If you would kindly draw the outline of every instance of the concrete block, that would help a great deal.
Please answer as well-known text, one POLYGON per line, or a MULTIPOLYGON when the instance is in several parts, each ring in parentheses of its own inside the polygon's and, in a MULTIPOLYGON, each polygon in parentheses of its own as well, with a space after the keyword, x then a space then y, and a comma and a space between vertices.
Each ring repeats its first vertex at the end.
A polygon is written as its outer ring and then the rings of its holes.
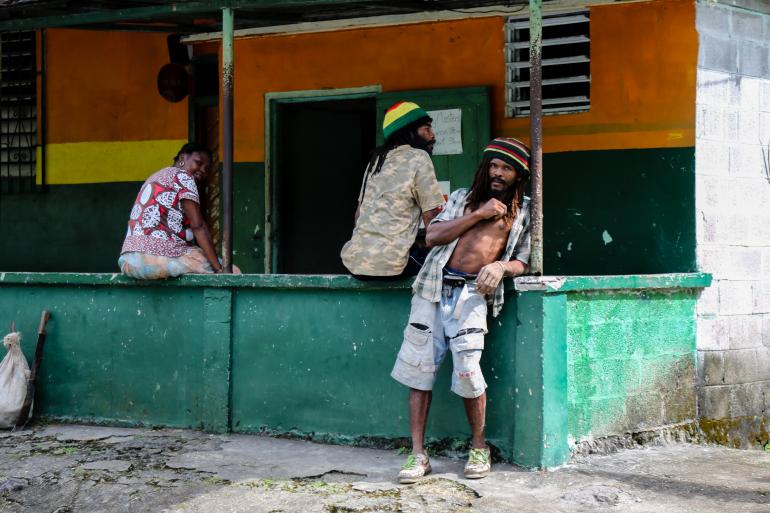
POLYGON ((717 386, 704 386, 699 389, 698 396, 698 411, 700 417, 720 419, 729 417, 731 394, 731 386, 722 385, 717 386))
POLYGON ((762 314, 762 343, 766 348, 770 349, 770 314, 762 314))
MULTIPOLYGON (((751 218, 750 223, 750 236, 749 243, 758 250, 770 241, 770 212, 764 213, 751 218)), ((757 268, 757 272, 760 272, 760 267, 758 264, 757 268)))
POLYGON ((749 143, 760 143, 759 135, 760 133, 758 101, 753 110, 741 110, 738 114, 738 140, 749 143))
POLYGON ((727 384, 737 384, 748 383, 757 381, 770 380, 770 365, 766 365, 770 358, 770 350, 761 345, 760 348, 730 350, 724 353, 724 382, 727 384))
POLYGON ((714 34, 705 32, 700 35, 699 41, 700 41, 698 61, 698 66, 708 69, 733 73, 737 73, 737 41, 714 34))
POLYGON ((719 107, 724 107, 729 105, 731 83, 729 74, 722 72, 699 68, 697 72, 696 105, 719 107))
POLYGON ((640 428, 650 428, 660 426, 664 424, 664 410, 662 398, 656 393, 647 393, 629 397, 626 400, 626 406, 625 419, 620 420, 625 431, 633 431, 640 428))
POLYGON ((751 290, 751 283, 746 281, 721 280, 719 283, 719 315, 733 315, 750 314, 753 310, 753 298, 751 290))
POLYGON ((726 108, 723 112, 722 128, 723 128, 725 140, 729 142, 739 141, 739 121, 739 112, 730 108, 726 108))
POLYGON ((752 284, 753 302, 753 313, 758 314, 770 314, 770 281, 759 281, 752 284))
MULTIPOLYGON (((736 315, 727 317, 729 333, 729 346, 730 350, 756 349, 762 347, 762 315, 736 315)), ((768 366, 768 375, 770 378, 770 366, 768 366)))
POLYGON ((697 321, 696 338, 697 349, 700 351, 712 351, 727 350, 729 347, 729 334, 728 317, 699 317, 697 321))
POLYGON ((699 296, 696 307, 698 316, 700 317, 705 316, 712 316, 718 314, 719 302, 718 288, 717 283, 713 283, 712 286, 702 289, 699 296))
MULTIPOLYGON (((728 200, 725 206, 732 211, 737 211, 752 215, 756 212, 763 213, 762 205, 759 203, 761 187, 752 179, 734 177, 729 180, 727 191, 728 200)), ((723 186, 722 192, 723 196, 725 192, 723 186)))
MULTIPOLYGON (((735 92, 738 94, 736 106, 742 111, 754 111, 758 110, 760 99, 760 86, 763 80, 757 77, 736 75, 732 80, 731 101, 736 99, 735 92)), ((753 141, 746 141, 752 144, 753 141)))
POLYGON ((731 388, 730 414, 732 417, 755 416, 765 416, 768 412, 768 398, 770 398, 770 382, 766 381, 756 382, 737 385, 731 388))
MULTIPOLYGON (((696 239, 697 243, 711 243, 716 242, 716 230, 717 222, 716 215, 707 216, 703 210, 698 210, 696 217, 696 239)), ((714 209, 712 212, 716 212, 714 209)))
POLYGON ((762 80, 760 87, 760 110, 764 112, 770 112, 770 81, 766 80, 762 80))
MULTIPOLYGON (((762 149, 758 144, 736 144, 730 148, 730 165, 730 174, 737 176, 761 178, 765 175, 765 164, 762 149)), ((754 139, 758 140, 758 129, 754 139)))
POLYGON ((704 385, 713 385, 724 384, 724 351, 698 351, 698 374, 699 382, 704 385))
MULTIPOLYGON (((729 174, 729 146, 721 140, 708 140, 704 137, 696 140, 696 176, 708 176, 727 177, 729 174)), ((709 190, 712 190, 713 183, 709 181, 709 190)), ((714 193, 718 193, 721 187, 717 187, 714 193)))
MULTIPOLYGON (((719 279, 724 277, 724 270, 727 263, 724 258, 727 254, 727 248, 719 246, 710 246, 698 245, 696 254, 699 270, 713 274, 715 279, 719 279)), ((767 258, 770 260, 770 253, 767 258)), ((770 268, 770 261, 768 265, 770 268)))
POLYGON ((740 75, 760 78, 768 78, 770 75, 770 69, 768 61, 768 48, 759 43, 752 41, 741 41, 738 45, 738 72, 740 75))
POLYGON ((726 34, 730 32, 730 11, 723 7, 701 3, 696 3, 696 28, 699 33, 706 33, 710 32, 720 34, 726 34))
POLYGON ((664 425, 680 423, 697 418, 697 402, 695 389, 691 383, 688 387, 677 390, 674 395, 669 395, 663 398, 664 416, 663 423, 664 425))
POLYGON ((764 29, 764 18, 761 14, 744 11, 732 10, 730 14, 731 27, 730 32, 731 36, 743 39, 750 39, 759 41, 763 41, 764 29))
POLYGON ((763 146, 766 151, 769 145, 770 147, 770 112, 759 112, 759 127, 758 138, 760 146, 763 146))
POLYGON ((770 278, 770 248, 762 248, 761 266, 759 274, 763 278, 770 278))
MULTIPOLYGON (((761 266, 761 260, 762 250, 758 248, 738 246, 730 246, 724 249, 727 260, 724 264, 722 277, 731 280, 753 280, 757 278, 757 273, 761 266)), ((748 311, 744 311, 736 313, 751 313, 748 311)))
MULTIPOLYGON (((718 222, 716 228, 716 241, 729 245, 745 245, 748 241, 750 237, 749 225, 751 217, 747 214, 721 211, 718 215, 718 222)), ((734 271, 729 275, 735 275, 734 271)))
MULTIPOLYGON (((718 107, 704 106, 696 108, 696 138, 723 142, 726 136, 724 110, 718 107)), ((736 135, 737 133, 737 113, 735 123, 736 135)))

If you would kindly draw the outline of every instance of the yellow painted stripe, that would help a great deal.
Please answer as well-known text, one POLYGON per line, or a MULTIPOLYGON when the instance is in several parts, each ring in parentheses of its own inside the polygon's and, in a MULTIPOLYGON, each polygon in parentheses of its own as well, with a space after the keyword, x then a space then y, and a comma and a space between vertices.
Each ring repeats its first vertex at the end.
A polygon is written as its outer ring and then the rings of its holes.
MULTIPOLYGON (((148 141, 106 142, 63 143, 47 145, 46 180, 47 184, 72 184, 143 181, 152 173, 171 164, 173 158, 186 140, 152 140, 148 141)), ((40 170, 38 165, 38 181, 40 176, 40 170)))

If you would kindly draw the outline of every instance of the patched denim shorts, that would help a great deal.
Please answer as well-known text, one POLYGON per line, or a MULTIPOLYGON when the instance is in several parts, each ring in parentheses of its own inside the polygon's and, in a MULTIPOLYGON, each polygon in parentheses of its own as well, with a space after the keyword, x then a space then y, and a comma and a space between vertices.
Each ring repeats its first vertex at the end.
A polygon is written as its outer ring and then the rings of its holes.
POLYGON ((451 390, 463 398, 474 398, 483 394, 487 386, 479 364, 484 344, 484 337, 487 332, 487 304, 485 298, 475 290, 475 282, 469 281, 463 287, 444 283, 440 302, 433 303, 417 295, 413 295, 409 320, 404 332, 404 338, 391 375, 397 381, 411 388, 427 391, 432 390, 438 370, 448 350, 452 353, 453 367, 451 390))

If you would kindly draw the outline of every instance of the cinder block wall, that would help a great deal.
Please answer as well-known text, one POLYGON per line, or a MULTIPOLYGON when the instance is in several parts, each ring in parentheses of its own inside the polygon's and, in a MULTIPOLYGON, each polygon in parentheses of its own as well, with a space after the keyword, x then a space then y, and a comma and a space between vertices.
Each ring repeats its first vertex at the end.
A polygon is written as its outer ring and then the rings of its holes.
POLYGON ((698 303, 699 412, 704 430, 713 441, 745 447, 768 442, 767 427, 770 423, 770 177, 766 157, 770 144, 770 5, 766 1, 736 0, 730 6, 717 2, 699 2, 697 6, 697 28, 699 36, 696 125, 696 164, 697 256, 700 270, 714 274, 714 284, 702 293, 698 303))

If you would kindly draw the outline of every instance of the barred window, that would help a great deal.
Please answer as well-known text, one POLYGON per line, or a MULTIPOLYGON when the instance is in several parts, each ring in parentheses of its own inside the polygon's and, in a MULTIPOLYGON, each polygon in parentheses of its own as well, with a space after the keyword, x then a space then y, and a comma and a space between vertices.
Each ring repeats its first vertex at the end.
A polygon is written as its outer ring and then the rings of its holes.
POLYGON ((0 192, 7 193, 33 191, 35 184, 37 133, 36 33, 32 31, 4 33, 0 34, 0 192))
MULTIPOLYGON (((558 114, 588 111, 590 107, 590 22, 588 10, 554 15, 544 15, 542 26, 542 72, 543 114, 558 114)), ((529 115, 529 82, 530 74, 529 51, 530 39, 528 18, 509 18, 506 23, 506 117, 523 117, 529 115)))

